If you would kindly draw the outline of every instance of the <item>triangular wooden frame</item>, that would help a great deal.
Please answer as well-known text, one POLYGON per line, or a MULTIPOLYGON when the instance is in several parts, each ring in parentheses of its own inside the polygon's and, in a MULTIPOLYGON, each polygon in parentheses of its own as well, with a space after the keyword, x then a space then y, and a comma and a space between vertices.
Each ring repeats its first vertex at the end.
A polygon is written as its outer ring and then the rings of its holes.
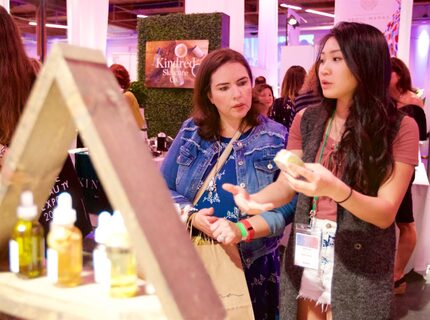
POLYGON ((170 195, 149 151, 137 131, 133 118, 113 76, 107 67, 102 53, 96 50, 58 44, 53 49, 35 84, 15 134, 1 173, 0 188, 0 248, 5 248, 16 219, 16 209, 21 191, 26 188, 33 190, 38 208, 42 207, 66 158, 68 149, 76 136, 76 128, 91 153, 91 159, 113 207, 122 213, 137 253, 138 263, 155 287, 167 319, 225 319, 225 310, 197 253, 193 247, 183 224, 178 218, 172 203, 170 195))

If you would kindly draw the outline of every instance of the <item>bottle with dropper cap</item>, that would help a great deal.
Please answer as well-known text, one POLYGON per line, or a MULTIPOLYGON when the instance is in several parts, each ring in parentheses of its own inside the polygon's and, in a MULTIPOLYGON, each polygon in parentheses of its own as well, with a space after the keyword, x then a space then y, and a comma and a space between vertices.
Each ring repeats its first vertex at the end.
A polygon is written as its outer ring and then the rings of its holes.
POLYGON ((137 276, 136 259, 134 251, 121 214, 117 211, 115 211, 112 217, 110 238, 106 240, 106 246, 107 256, 110 262, 110 274, 109 293, 111 297, 118 298, 125 298, 134 296, 137 291, 137 276))
POLYGON ((93 258, 94 278, 95 282, 103 285, 108 286, 110 279, 110 262, 108 259, 106 251, 106 243, 110 236, 111 230, 111 223, 112 218, 110 213, 106 211, 102 211, 98 216, 98 224, 95 230, 94 239, 96 243, 96 246, 93 252, 93 258))
POLYGON ((21 203, 17 210, 18 221, 15 226, 12 233, 12 237, 9 244, 10 270, 15 273, 20 277, 27 278, 33 278, 41 276, 44 270, 44 240, 43 229, 37 220, 37 208, 33 201, 33 195, 31 191, 24 191, 21 195, 21 203))
POLYGON ((82 235, 79 229, 74 226, 76 219, 76 212, 72 207, 72 200, 70 194, 63 192, 58 196, 57 205, 53 212, 53 218, 47 240, 48 244, 47 257, 47 274, 49 279, 56 285, 69 287, 78 285, 81 281, 82 261, 82 235))

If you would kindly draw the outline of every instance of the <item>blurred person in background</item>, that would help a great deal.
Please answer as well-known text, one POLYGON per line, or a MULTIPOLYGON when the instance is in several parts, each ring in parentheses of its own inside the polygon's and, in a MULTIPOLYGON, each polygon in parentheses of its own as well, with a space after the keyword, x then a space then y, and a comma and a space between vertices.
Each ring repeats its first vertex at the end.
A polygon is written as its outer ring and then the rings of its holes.
POLYGON ((263 76, 260 76, 256 77, 254 82, 254 86, 261 84, 266 84, 266 78, 263 76))
MULTIPOLYGON (((406 280, 404 276, 404 270, 411 256, 416 244, 416 227, 413 214, 413 205, 411 188, 415 177, 415 172, 410 181, 408 188, 397 213, 396 218, 396 224, 399 230, 398 244, 395 263, 394 274, 394 282, 395 280, 394 290, 395 294, 404 294, 406 287, 406 280)), ((416 94, 412 86, 411 76, 408 68, 404 62, 398 58, 392 57, 391 62, 392 68, 390 85, 389 89, 390 95, 395 102, 398 109, 413 118, 418 124, 420 140, 426 140, 427 129, 425 114, 423 108, 423 102, 416 94)))
POLYGON ((296 112, 294 105, 295 98, 302 86, 306 75, 306 71, 303 67, 299 66, 291 66, 286 72, 282 83, 281 94, 280 98, 277 98, 274 103, 271 118, 277 122, 283 124, 288 130, 291 125, 296 112))
POLYGON ((318 81, 317 76, 315 70, 316 65, 314 64, 309 70, 306 76, 302 87, 299 91, 297 96, 295 98, 294 104, 295 112, 297 113, 308 106, 321 104, 322 100, 322 96, 318 93, 318 81))
POLYGON ((119 64, 112 64, 109 68, 113 73, 119 84, 121 88, 125 98, 127 101, 134 117, 137 125, 139 129, 146 132, 147 128, 144 116, 142 115, 143 109, 141 114, 141 109, 138 102, 136 98, 132 92, 128 90, 130 86, 130 77, 128 72, 124 66, 119 64))
POLYGON ((252 96, 253 94, 253 102, 258 103, 259 109, 261 114, 267 117, 270 117, 274 100, 273 91, 271 86, 266 84, 257 84, 253 89, 252 96))
POLYGON ((36 72, 29 58, 28 58, 22 43, 21 36, 18 28, 10 15, 4 7, 0 6, 0 166, 3 162, 3 158, 22 113, 33 84, 36 78, 36 72))
POLYGON ((407 105, 416 105, 423 108, 424 106, 423 102, 418 96, 416 92, 417 90, 412 87, 412 82, 410 73, 408 68, 404 62, 396 57, 391 57, 392 68, 392 72, 390 86, 390 93, 391 97, 395 100, 398 108, 407 105))

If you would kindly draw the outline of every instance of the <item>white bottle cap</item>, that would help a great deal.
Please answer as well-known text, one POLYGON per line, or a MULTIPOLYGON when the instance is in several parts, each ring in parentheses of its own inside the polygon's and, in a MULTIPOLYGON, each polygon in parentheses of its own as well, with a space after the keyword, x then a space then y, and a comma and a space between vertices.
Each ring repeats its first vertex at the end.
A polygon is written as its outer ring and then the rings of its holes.
POLYGON ((73 225, 76 220, 76 211, 72 207, 72 199, 69 193, 63 192, 58 196, 57 201, 57 205, 53 211, 53 218, 52 223, 58 225, 73 225))
POLYGON ((33 193, 28 190, 23 192, 22 191, 20 199, 21 203, 19 207, 17 209, 17 214, 18 218, 25 220, 33 220, 37 215, 37 206, 34 204, 33 199, 33 193))
POLYGON ((125 226, 123 218, 120 212, 118 211, 114 211, 112 218, 112 232, 117 233, 127 233, 127 230, 125 226))
POLYGON ((124 222, 122 215, 118 211, 114 211, 111 222, 111 231, 110 236, 106 244, 107 247, 126 248, 130 248, 130 239, 126 228, 124 222))
POLYGON ((96 229, 95 230, 94 238, 95 242, 101 244, 105 244, 107 239, 109 238, 111 232, 112 218, 112 217, 109 212, 105 211, 102 211, 98 216, 98 224, 96 229))

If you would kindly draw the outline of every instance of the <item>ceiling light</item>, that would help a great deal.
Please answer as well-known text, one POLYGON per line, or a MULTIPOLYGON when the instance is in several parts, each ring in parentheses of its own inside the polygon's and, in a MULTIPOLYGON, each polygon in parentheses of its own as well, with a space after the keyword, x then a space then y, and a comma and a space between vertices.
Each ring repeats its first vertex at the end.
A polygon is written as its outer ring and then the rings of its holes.
MULTIPOLYGON (((46 23, 45 26, 50 28, 67 29, 68 29, 68 26, 67 25, 63 25, 57 24, 46 23)), ((37 26, 37 22, 34 22, 32 21, 27 24, 34 26, 37 26)))
POLYGON ((147 15, 139 14, 138 13, 137 18, 147 18, 148 16, 147 15))
POLYGON ((290 5, 283 3, 279 5, 281 6, 281 7, 294 9, 295 10, 302 10, 302 8, 298 6, 290 5))
POLYGON ((336 16, 333 14, 324 12, 310 9, 305 9, 306 12, 315 14, 329 17, 333 18, 336 16))
POLYGON ((287 24, 295 28, 300 25, 298 21, 294 16, 290 15, 287 19, 287 24))

